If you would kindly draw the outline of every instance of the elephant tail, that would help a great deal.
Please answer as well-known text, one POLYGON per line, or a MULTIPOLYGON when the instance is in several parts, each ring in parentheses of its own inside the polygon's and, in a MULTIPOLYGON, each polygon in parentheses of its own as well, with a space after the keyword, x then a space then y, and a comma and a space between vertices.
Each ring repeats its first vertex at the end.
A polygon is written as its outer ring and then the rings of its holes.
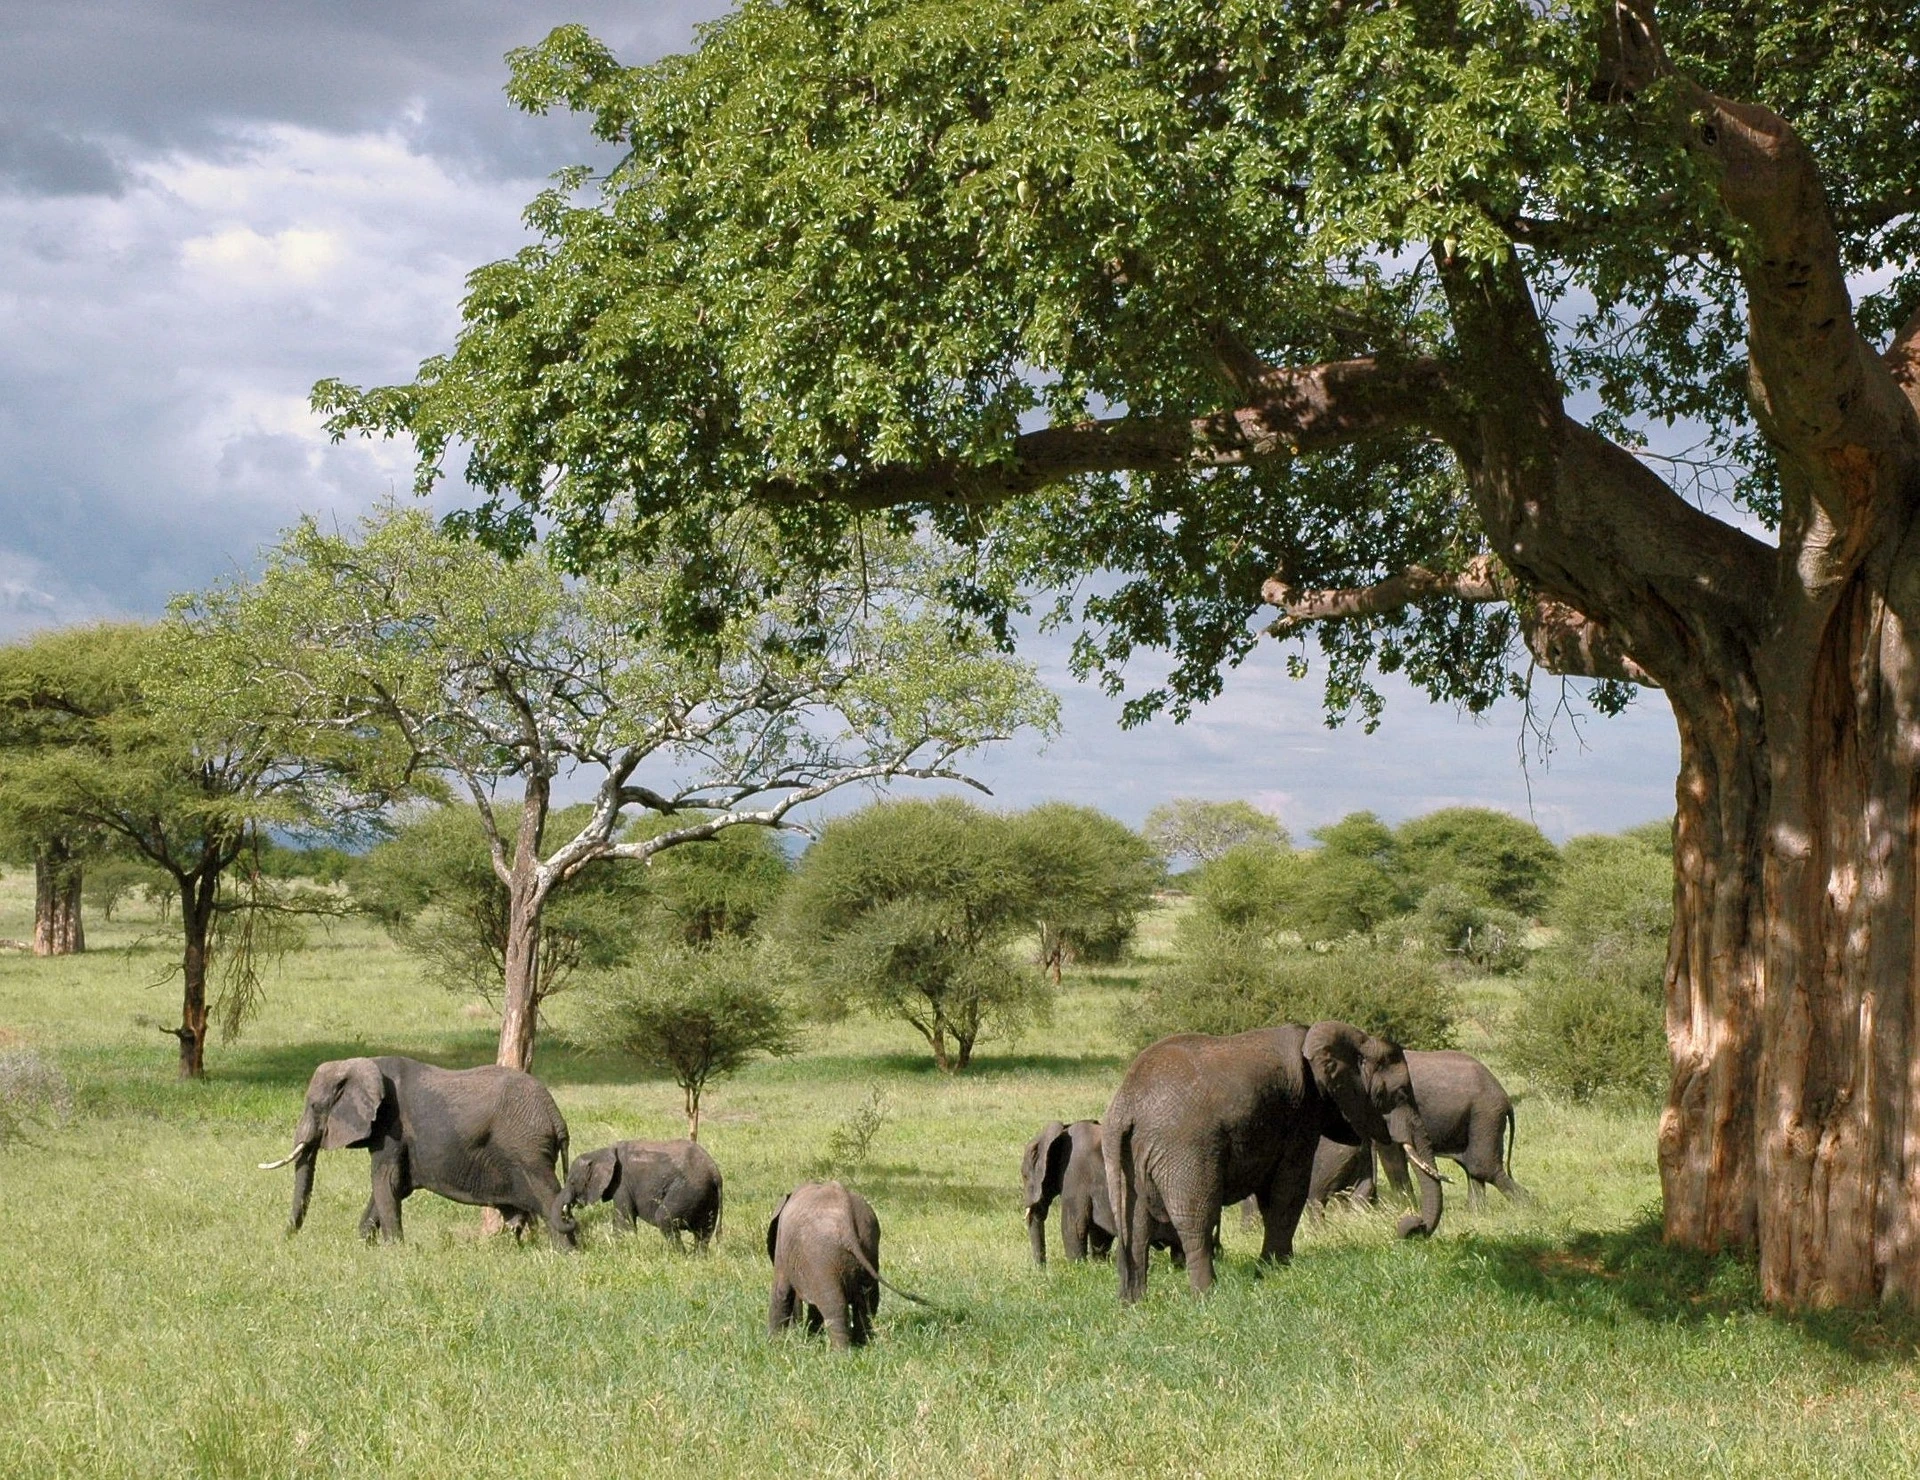
POLYGON ((1130 1118, 1122 1121, 1110 1148, 1109 1193, 1115 1227, 1116 1259, 1120 1299, 1129 1304, 1143 1297, 1149 1233, 1142 1203, 1142 1190, 1137 1185, 1133 1123, 1130 1118))
POLYGON ((850 1249, 856 1261, 867 1274, 883 1287, 901 1298, 934 1310, 942 1309, 937 1304, 919 1295, 895 1285, 879 1273, 878 1268, 868 1260, 864 1252, 855 1246, 850 1249))
POLYGON ((1505 1110, 1504 1129, 1506 1142, 1503 1159, 1503 1166, 1510 1181, 1512 1177, 1512 1154, 1516 1136, 1517 1123, 1515 1110, 1510 1101, 1505 1110))

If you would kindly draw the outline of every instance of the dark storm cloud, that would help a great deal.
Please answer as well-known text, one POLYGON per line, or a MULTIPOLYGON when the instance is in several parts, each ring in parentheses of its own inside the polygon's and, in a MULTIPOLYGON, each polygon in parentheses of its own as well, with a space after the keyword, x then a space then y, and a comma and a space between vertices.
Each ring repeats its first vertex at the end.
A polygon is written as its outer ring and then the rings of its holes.
POLYGON ((624 59, 640 62, 687 45, 692 25, 727 8, 718 0, 197 0, 8 0, 0 9, 0 96, 23 132, 12 151, 0 144, 0 168, 30 188, 62 192, 116 189, 126 160, 163 149, 209 150, 239 125, 283 122, 335 133, 389 128, 406 119, 419 146, 475 171, 512 176, 541 174, 581 156, 585 131, 524 118, 502 98, 507 50, 538 41, 556 25, 575 21, 588 25, 624 59))
POLYGON ((0 116, 0 186, 28 194, 49 196, 98 194, 118 195, 126 184, 127 174, 110 150, 99 142, 25 119, 0 116))

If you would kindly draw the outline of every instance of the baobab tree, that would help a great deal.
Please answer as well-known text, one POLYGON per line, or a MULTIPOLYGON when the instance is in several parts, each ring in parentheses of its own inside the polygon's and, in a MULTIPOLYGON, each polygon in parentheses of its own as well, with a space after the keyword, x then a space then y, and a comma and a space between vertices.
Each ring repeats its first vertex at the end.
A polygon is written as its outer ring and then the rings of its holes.
POLYGON ((483 496, 472 525, 509 541, 537 510, 584 559, 756 503, 780 510, 797 554, 821 555, 879 511, 972 532, 983 553, 975 600, 1011 604, 1022 580, 1067 591, 1083 668, 1112 680, 1136 648, 1170 649, 1171 678, 1133 699, 1132 715, 1204 701, 1250 645, 1263 602, 1278 637, 1317 636, 1334 711, 1374 707, 1370 668, 1402 669, 1435 696, 1483 706, 1529 669, 1590 678, 1603 708, 1657 686, 1679 726, 1675 919, 1666 984, 1672 1079, 1658 1140, 1667 1237, 1680 1245, 1755 1248, 1765 1295, 1790 1306, 1920 1299, 1920 980, 1913 923, 1920 772, 1920 149, 1920 35, 1905 4, 1700 4, 1656 18, 1651 1, 1349 4, 1336 0, 990 0, 960 9, 926 0, 750 0, 684 56, 629 69, 577 27, 513 57, 512 95, 527 109, 575 108, 625 153, 588 202, 582 170, 534 203, 535 245, 474 275, 458 343, 404 388, 316 388, 337 429, 413 434, 428 486, 457 438, 483 496))

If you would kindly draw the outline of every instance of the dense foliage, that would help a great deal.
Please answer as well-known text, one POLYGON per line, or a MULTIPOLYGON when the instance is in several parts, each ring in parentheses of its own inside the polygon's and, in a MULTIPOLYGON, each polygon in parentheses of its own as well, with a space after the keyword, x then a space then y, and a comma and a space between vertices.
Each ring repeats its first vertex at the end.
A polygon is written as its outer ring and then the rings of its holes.
POLYGON ((1436 884, 1445 883, 1466 891, 1482 904, 1524 916, 1537 916, 1551 894, 1560 864, 1559 853, 1538 827, 1506 812, 1480 807, 1451 807, 1408 820, 1395 830, 1395 858, 1409 894, 1421 898, 1436 884))
POLYGON ((1510 1051, 1516 1064, 1545 1089, 1576 1099, 1609 1096, 1647 1099, 1665 1086, 1667 1071, 1663 986, 1673 903, 1670 830, 1666 823, 1656 823, 1621 835, 1576 837, 1565 846, 1563 875, 1546 917, 1556 935, 1550 947, 1536 954, 1532 976, 1510 1023, 1510 1051))
POLYGON ((580 1046, 627 1055, 640 1067, 668 1074, 682 1090, 688 1137, 698 1140, 703 1094, 710 1080, 733 1074, 757 1056, 792 1054, 799 1044, 793 1013, 777 981, 771 979, 765 954, 749 941, 722 937, 700 947, 677 946, 650 953, 642 964, 596 979, 583 996, 568 1035, 580 1046))
POLYGON ((1018 867, 1026 874, 1041 960, 1058 985, 1064 963, 1109 963, 1119 959, 1133 935, 1139 914, 1149 905, 1163 872, 1152 847, 1141 835, 1096 809, 1062 802, 1043 803, 1010 817, 1011 843, 1018 867))
POLYGON ((1035 916, 1031 882, 1020 863, 1011 822, 953 797, 933 800, 882 802, 830 823, 801 859, 782 905, 783 935, 807 966, 816 1008, 830 1017, 855 1007, 907 1022, 926 1040, 940 1069, 964 1070, 983 1034, 1012 1032, 1049 1012, 1053 993, 1046 977, 1017 965, 1009 947, 1035 916))

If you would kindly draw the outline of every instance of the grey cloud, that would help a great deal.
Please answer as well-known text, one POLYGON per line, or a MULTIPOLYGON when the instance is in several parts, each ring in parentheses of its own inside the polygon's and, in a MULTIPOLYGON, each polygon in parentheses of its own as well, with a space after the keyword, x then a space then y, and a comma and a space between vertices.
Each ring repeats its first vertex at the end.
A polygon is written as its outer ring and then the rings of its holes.
POLYGON ((99 141, 17 118, 0 117, 0 184, 30 195, 119 195, 128 181, 127 172, 111 151, 99 141))
MULTIPOLYGON (((593 144, 577 122, 524 118, 503 97, 506 51, 538 41, 558 24, 586 23, 621 56, 639 63, 687 44, 693 24, 724 12, 723 0, 252 0, 11 0, 0 12, 0 97, 62 138, 119 139, 134 153, 181 149, 209 152, 237 125, 284 122, 335 133, 405 126, 422 147, 474 170, 536 176, 590 153, 593 144)), ((95 171, 95 189, 109 178, 95 171)))

